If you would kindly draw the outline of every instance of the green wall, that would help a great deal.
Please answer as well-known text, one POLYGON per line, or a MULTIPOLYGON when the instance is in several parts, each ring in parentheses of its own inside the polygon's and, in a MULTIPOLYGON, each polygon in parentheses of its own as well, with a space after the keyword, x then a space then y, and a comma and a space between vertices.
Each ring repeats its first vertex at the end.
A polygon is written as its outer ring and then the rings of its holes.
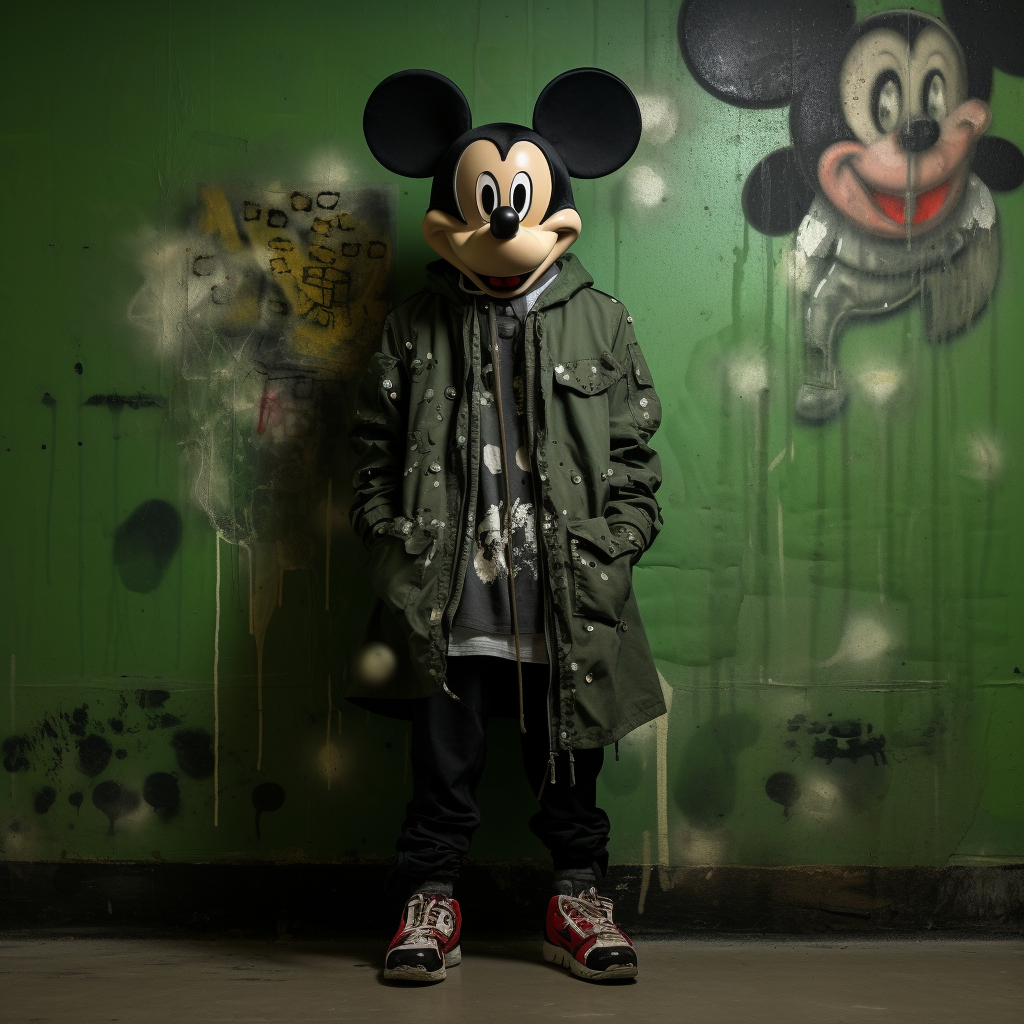
MULTIPOLYGON (((791 239, 767 239, 745 227, 738 196, 749 168, 788 139, 785 110, 736 111, 695 85, 677 52, 675 2, 628 0, 325 3, 180 3, 22 6, 8 17, 1 168, 4 195, 2 481, 0 664, 11 671, 1 707, 0 855, 9 860, 324 861, 389 854, 409 791, 407 726, 360 712, 330 693, 355 654, 367 606, 364 557, 347 524, 348 454, 338 435, 358 358, 374 340, 376 305, 325 355, 302 356, 322 389, 269 471, 258 422, 263 384, 246 349, 245 320, 187 319, 190 238, 213 244, 229 268, 245 249, 210 195, 237 203, 333 183, 361 220, 353 237, 386 239, 389 254, 368 292, 380 306, 416 291, 431 254, 418 233, 430 182, 391 179, 371 160, 360 135, 362 103, 378 80, 407 66, 438 69, 463 87, 478 123, 528 120, 539 89, 562 70, 595 64, 622 76, 645 101, 646 138, 624 171, 575 188, 585 231, 574 249, 600 286, 628 304, 663 400, 664 533, 636 572, 636 590, 671 703, 670 716, 627 737, 601 777, 600 799, 613 818, 613 861, 654 864, 965 864, 1024 860, 1023 532, 1024 410, 1015 387, 1024 372, 1024 190, 997 196, 1003 260, 995 297, 971 331, 945 346, 927 344, 917 309, 848 330, 841 358, 856 387, 847 414, 827 427, 799 426, 791 415, 802 364, 799 313, 787 270, 791 239), (199 437, 221 444, 222 479, 203 478, 199 437), (294 467, 293 485, 268 499, 259 474, 294 467), (262 638, 261 716, 258 711, 257 640, 262 638), (157 532, 132 513, 159 511, 157 532)), ((518 774, 514 723, 496 723, 482 797, 485 819, 472 855, 482 859, 544 856, 525 827, 532 800, 518 774)), ((992 131, 1023 145, 1024 82, 996 72, 992 131)))

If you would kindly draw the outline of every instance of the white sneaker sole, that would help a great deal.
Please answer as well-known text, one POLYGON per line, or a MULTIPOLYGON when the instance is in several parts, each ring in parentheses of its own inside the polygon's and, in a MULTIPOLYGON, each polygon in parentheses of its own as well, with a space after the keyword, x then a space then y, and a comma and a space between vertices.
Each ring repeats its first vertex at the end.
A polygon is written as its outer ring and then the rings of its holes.
POLYGON ((444 980, 446 976, 446 969, 462 963, 461 946, 457 946, 445 955, 443 966, 438 971, 428 972, 423 968, 408 966, 402 966, 394 968, 385 968, 383 975, 385 979, 424 983, 444 980))
POLYGON ((636 965, 624 965, 620 967, 612 967, 603 971, 593 970, 578 962, 567 950, 549 943, 545 940, 543 944, 543 956, 546 961, 568 969, 576 976, 586 980, 600 982, 626 980, 637 977, 638 969, 636 965))

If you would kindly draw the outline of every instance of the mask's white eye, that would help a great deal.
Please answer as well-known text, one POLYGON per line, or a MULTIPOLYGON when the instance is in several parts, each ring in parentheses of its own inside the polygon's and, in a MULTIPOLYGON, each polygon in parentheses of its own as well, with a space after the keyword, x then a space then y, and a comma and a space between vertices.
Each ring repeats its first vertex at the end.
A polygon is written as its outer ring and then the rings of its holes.
POLYGON ((937 70, 932 70, 926 77, 924 85, 924 108, 929 118, 940 122, 944 120, 947 115, 946 83, 943 74, 937 70))
POLYGON ((510 192, 510 204, 515 210, 521 221, 526 217, 532 202, 532 180, 527 172, 519 171, 513 179, 510 192))
POLYGON ((896 129, 899 123, 902 105, 902 90, 899 78, 894 71, 886 71, 876 81, 873 90, 874 97, 873 112, 876 126, 883 135, 888 135, 896 129))
POLYGON ((492 213, 500 204, 500 191, 495 178, 488 172, 484 172, 479 175, 476 185, 476 199, 478 208, 484 220, 488 221, 492 213))

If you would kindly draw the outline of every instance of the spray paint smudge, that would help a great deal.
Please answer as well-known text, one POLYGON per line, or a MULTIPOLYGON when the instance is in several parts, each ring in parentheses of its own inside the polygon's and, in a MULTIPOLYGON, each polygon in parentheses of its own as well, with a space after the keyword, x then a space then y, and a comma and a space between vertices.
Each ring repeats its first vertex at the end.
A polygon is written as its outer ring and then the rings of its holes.
POLYGON ((285 799, 285 791, 279 784, 271 782, 259 784, 253 791, 252 796, 253 805, 256 810, 255 825, 257 840, 261 840, 260 823, 261 816, 265 812, 275 812, 280 809, 285 799))
POLYGON ((92 795, 92 801, 95 807, 108 817, 109 823, 108 835, 113 835, 115 822, 120 818, 134 811, 138 806, 140 801, 137 793, 126 788, 120 783, 110 780, 97 784, 92 795))
POLYGON ((203 729, 182 729, 175 733, 171 741, 171 745, 175 751, 176 759, 179 767, 184 774, 193 779, 204 779, 210 777, 214 770, 214 758, 211 736, 203 729))

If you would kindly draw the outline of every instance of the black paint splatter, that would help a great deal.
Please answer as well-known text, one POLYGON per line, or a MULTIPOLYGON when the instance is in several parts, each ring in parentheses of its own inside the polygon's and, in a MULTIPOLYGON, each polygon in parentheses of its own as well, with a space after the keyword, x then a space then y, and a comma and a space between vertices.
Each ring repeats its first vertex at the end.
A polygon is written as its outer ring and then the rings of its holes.
POLYGON ((840 746, 838 738, 815 739, 811 756, 824 759, 828 765, 835 759, 848 759, 856 762, 861 757, 870 756, 876 766, 881 759, 882 766, 888 764, 884 749, 886 743, 884 735, 870 737, 864 741, 856 737, 847 739, 846 746, 840 746))
POLYGON ((175 751, 177 763, 182 772, 191 778, 204 779, 212 775, 214 768, 214 756, 212 748, 212 737, 203 729, 183 729, 175 733, 170 743, 175 751))
POLYGON ((95 734, 91 734, 78 742, 78 765, 81 772, 90 777, 94 777, 105 770, 112 755, 113 749, 110 743, 104 738, 95 734))
POLYGON ((111 718, 108 723, 114 733, 118 734, 123 733, 124 725, 122 720, 111 718))
POLYGON ((788 818, 790 809, 800 797, 800 789, 795 776, 788 772, 777 772, 768 778, 765 785, 765 793, 772 801, 781 805, 784 809, 784 816, 788 818))
POLYGON ((3 741, 2 747, 4 768, 11 773, 28 770, 30 766, 29 760, 25 755, 35 747, 32 741, 26 736, 10 736, 3 741))
POLYGON ((180 802, 180 792, 177 780, 173 775, 163 772, 155 772, 146 777, 143 787, 143 799, 166 820, 172 817, 177 813, 180 802))
POLYGON ((171 728, 181 724, 181 720, 176 716, 169 714, 164 714, 158 720, 161 728, 171 728))
POLYGON ((858 737, 862 734, 862 726, 860 721, 852 720, 846 720, 833 723, 828 730, 830 736, 838 738, 850 739, 858 737))
POLYGON ((252 792, 252 801, 256 810, 255 821, 255 828, 257 840, 261 840, 260 825, 260 819, 263 812, 275 812, 282 806, 285 798, 285 791, 279 784, 271 782, 259 784, 252 792))
POLYGON ((115 757, 119 760, 124 760, 128 755, 127 749, 120 748, 115 751, 115 757))
POLYGON ((166 501, 155 499, 142 502, 117 529, 114 539, 113 558, 123 585, 132 592, 149 593, 158 587, 165 571, 181 541, 182 526, 180 517, 174 507, 166 501))
POLYGON ((69 795, 69 803, 78 810, 80 811, 83 801, 83 794, 79 790, 69 795))
POLYGON ((34 808, 37 814, 46 814, 55 801, 57 795, 54 789, 49 786, 44 786, 40 791, 35 794, 34 803, 34 808))
POLYGON ((787 731, 794 732, 799 731, 800 727, 806 720, 806 716, 802 714, 798 714, 787 721, 787 731))
POLYGON ((145 709, 162 708, 164 704, 170 697, 170 693, 166 690, 154 689, 150 690, 144 689, 137 689, 135 692, 136 700, 139 707, 145 709))
POLYGON ((167 400, 163 396, 140 393, 125 395, 114 393, 105 395, 101 394, 94 394, 84 401, 86 406, 107 406, 119 410, 126 406, 131 409, 136 410, 143 408, 161 407, 165 405, 167 400))
POLYGON ((74 370, 78 375, 82 375, 84 371, 83 364, 80 362, 76 362, 74 366, 74 370))
POLYGON ((84 738, 89 719, 88 712, 88 704, 83 704, 81 707, 74 709, 70 716, 61 715, 67 721, 70 734, 84 738))
POLYGON ((108 834, 114 834, 114 823, 121 817, 135 810, 140 802, 138 794, 124 787, 118 782, 108 780, 97 785, 92 794, 92 801, 95 807, 108 817, 110 824, 108 834))

